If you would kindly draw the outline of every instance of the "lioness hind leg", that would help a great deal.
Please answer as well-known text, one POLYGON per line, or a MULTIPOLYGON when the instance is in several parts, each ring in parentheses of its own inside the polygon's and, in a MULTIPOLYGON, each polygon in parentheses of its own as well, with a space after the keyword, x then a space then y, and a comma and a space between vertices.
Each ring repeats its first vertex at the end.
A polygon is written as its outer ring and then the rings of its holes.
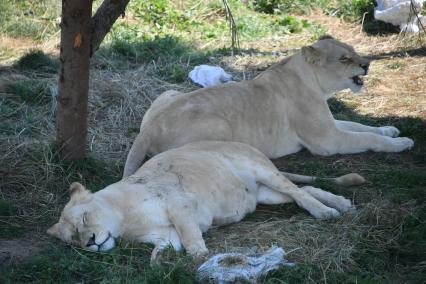
MULTIPOLYGON (((326 206, 332 208, 337 209, 341 214, 355 208, 351 205, 351 201, 347 199, 342 196, 338 196, 331 193, 318 188, 315 188, 310 186, 306 186, 299 189, 307 193, 320 202, 326 206)), ((295 202, 292 198, 282 193, 262 185, 258 190, 257 202, 260 204, 271 205, 281 204, 295 202)))
POLYGON ((281 203, 280 200, 283 203, 293 200, 299 206, 303 208, 316 218, 327 218, 340 216, 340 214, 336 209, 328 207, 308 193, 302 190, 282 176, 278 170, 274 171, 257 171, 259 175, 257 178, 259 183, 265 186, 261 188, 260 197, 264 196, 261 200, 257 199, 259 203, 274 204, 281 203), (274 191, 278 194, 272 194, 271 191, 274 191), (265 203, 268 201, 272 201, 274 202, 265 203), (265 190, 267 187, 269 191, 265 190))
POLYGON ((295 201, 288 196, 282 193, 278 192, 263 185, 261 185, 258 190, 257 199, 257 203, 262 204, 268 205, 272 205, 288 203, 294 202, 295 201))
POLYGON ((319 188, 317 188, 310 186, 305 186, 300 189, 306 192, 327 206, 330 207, 337 209, 339 212, 343 213, 348 211, 352 209, 354 209, 354 207, 349 199, 347 199, 342 196, 335 195, 329 192, 323 190, 319 188))

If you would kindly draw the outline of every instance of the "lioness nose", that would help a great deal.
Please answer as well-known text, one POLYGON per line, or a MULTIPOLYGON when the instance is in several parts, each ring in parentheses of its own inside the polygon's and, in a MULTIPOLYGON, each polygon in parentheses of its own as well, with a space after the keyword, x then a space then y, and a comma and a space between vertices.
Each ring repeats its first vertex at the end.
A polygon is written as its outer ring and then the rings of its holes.
POLYGON ((95 238, 95 234, 94 232, 91 238, 90 238, 86 245, 86 247, 89 247, 93 245, 96 245, 95 238))
POLYGON ((370 64, 368 63, 361 63, 360 66, 363 70, 364 68, 365 74, 367 74, 369 67, 370 64))

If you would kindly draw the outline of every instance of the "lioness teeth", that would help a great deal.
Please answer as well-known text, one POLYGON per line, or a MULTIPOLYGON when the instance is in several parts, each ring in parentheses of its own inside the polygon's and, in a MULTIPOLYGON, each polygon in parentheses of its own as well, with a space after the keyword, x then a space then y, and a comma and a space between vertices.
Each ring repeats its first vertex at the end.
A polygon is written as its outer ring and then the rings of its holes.
POLYGON ((352 78, 353 82, 358 85, 363 85, 363 79, 359 76, 355 76, 353 77, 352 78))

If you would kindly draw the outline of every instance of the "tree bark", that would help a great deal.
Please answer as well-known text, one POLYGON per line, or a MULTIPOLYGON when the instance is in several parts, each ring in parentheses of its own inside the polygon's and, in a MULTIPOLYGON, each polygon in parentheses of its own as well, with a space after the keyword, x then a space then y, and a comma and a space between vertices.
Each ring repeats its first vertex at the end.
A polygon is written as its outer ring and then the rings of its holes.
POLYGON ((57 101, 57 115, 56 119, 57 133, 57 142, 61 147, 61 152, 64 159, 69 160, 75 160, 83 158, 85 154, 85 146, 87 131, 87 111, 88 99, 90 50, 92 19, 91 20, 92 0, 62 0, 61 40, 60 55, 59 91, 57 101))
POLYGON ((114 23, 120 15, 124 16, 125 10, 129 0, 105 0, 98 9, 93 17, 92 35, 91 42, 91 56, 97 51, 101 43, 106 35, 110 30, 114 23))

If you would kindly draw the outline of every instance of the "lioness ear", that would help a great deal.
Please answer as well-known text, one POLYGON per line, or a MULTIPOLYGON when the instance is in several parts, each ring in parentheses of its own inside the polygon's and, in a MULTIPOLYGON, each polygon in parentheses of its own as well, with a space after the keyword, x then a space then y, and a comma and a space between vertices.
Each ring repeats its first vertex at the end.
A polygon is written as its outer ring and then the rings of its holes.
POLYGON ((83 185, 78 182, 74 182, 70 185, 69 189, 69 193, 70 197, 72 197, 77 194, 88 193, 88 191, 83 185))
POLYGON ((321 55, 320 51, 314 47, 312 46, 305 46, 304 48, 303 46, 301 51, 303 56, 307 62, 316 65, 318 65, 320 61, 321 55))
POLYGON ((333 39, 335 39, 330 35, 324 34, 326 35, 324 35, 320 37, 319 38, 318 40, 333 39))
POLYGON ((47 230, 47 234, 51 235, 52 236, 58 238, 60 238, 59 223, 57 223, 55 224, 47 230))
POLYGON ((71 200, 72 201, 76 201, 81 200, 87 197, 88 197, 91 192, 88 190, 81 184, 77 182, 74 182, 70 185, 69 192, 71 200))

